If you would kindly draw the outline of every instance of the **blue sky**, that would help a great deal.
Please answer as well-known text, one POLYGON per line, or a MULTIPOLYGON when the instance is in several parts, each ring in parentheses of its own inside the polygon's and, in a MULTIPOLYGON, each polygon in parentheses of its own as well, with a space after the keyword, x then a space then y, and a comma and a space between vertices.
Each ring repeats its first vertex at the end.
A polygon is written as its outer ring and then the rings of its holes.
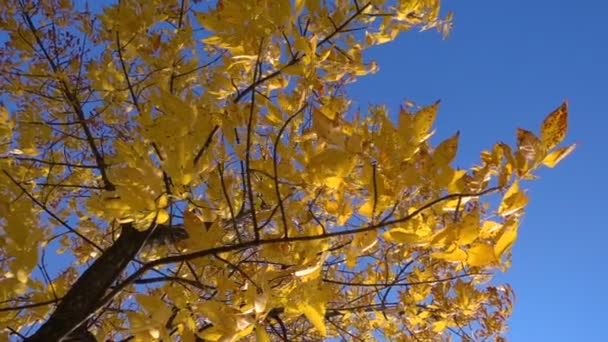
POLYGON ((531 200, 514 249, 513 267, 498 279, 511 283, 517 294, 515 310, 510 322, 511 329, 507 337, 513 341, 594 341, 604 335, 605 309, 608 305, 608 287, 604 281, 604 273, 608 271, 605 242, 608 238, 603 212, 606 208, 608 190, 606 171, 608 153, 604 150, 608 127, 608 111, 604 102, 608 94, 608 29, 605 23, 608 3, 598 0, 561 1, 537 0, 485 1, 479 0, 445 0, 443 8, 455 12, 455 27, 446 41, 436 32, 405 33, 395 42, 375 48, 368 56, 378 61, 380 73, 361 79, 351 87, 353 97, 364 109, 368 103, 383 103, 394 109, 407 98, 421 104, 429 104, 439 98, 442 102, 436 124, 436 138, 447 138, 457 130, 461 131, 458 165, 465 167, 479 160, 479 152, 500 140, 513 143, 517 126, 537 132, 544 117, 566 98, 570 104, 569 130, 566 143, 579 143, 578 149, 554 169, 543 169, 537 181, 526 183, 531 200))

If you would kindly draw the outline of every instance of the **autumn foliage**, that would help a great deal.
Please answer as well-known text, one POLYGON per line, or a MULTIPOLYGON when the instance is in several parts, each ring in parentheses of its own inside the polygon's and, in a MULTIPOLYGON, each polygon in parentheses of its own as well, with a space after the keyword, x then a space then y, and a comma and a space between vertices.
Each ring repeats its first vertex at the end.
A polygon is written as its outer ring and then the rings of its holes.
POLYGON ((87 2, 64 0, 0 0, 0 331, 2 339, 96 341, 141 340, 220 341, 253 340, 309 341, 337 337, 347 340, 433 341, 458 337, 464 340, 501 339, 514 300, 511 287, 490 282, 493 273, 510 266, 510 253, 528 197, 522 186, 542 164, 552 168, 575 147, 558 147, 567 130, 567 104, 563 104, 545 118, 538 134, 519 129, 514 147, 501 142, 482 152, 479 163, 465 170, 454 166, 459 136, 457 132, 434 147, 430 142, 439 102, 419 107, 408 102, 397 114, 380 105, 354 109, 347 93, 347 85, 377 69, 363 54, 367 48, 394 40, 401 31, 433 29, 448 34, 452 15, 440 16, 439 0, 245 0, 191 1, 131 0, 87 2))

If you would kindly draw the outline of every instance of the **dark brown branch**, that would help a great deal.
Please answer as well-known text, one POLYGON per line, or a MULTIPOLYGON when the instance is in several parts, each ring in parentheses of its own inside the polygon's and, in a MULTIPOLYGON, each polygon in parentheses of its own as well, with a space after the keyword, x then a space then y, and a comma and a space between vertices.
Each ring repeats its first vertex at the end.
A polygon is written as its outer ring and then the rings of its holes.
POLYGON ((100 305, 99 299, 103 297, 112 284, 134 258, 145 243, 147 239, 154 231, 153 226, 145 231, 138 231, 130 224, 123 224, 120 237, 85 271, 71 287, 49 319, 31 336, 25 340, 29 342, 36 342, 57 341, 74 331, 99 309, 106 304, 100 305))
POLYGON ((251 84, 237 95, 234 101, 235 103, 240 101, 245 95, 253 91, 257 87, 269 80, 280 75, 283 71, 289 67, 298 63, 305 55, 299 55, 292 59, 286 64, 280 68, 269 74, 256 80, 256 81, 251 84))
POLYGON ((251 138, 253 131, 253 121, 255 109, 255 85, 262 68, 261 54, 263 46, 263 39, 260 44, 253 77, 252 85, 254 85, 251 97, 250 108, 247 126, 246 144, 245 153, 245 167, 246 173, 245 173, 247 185, 247 194, 251 211, 253 224, 253 230, 256 241, 261 239, 257 223, 255 204, 253 196, 253 189, 251 179, 251 174, 250 161, 251 155, 250 151, 252 142, 251 138))
POLYGON ((329 283, 348 286, 367 287, 381 287, 404 286, 408 286, 425 285, 446 282, 458 279, 467 277, 471 277, 479 275, 489 275, 489 273, 479 272, 481 273, 468 273, 445 278, 431 280, 412 282, 407 282, 403 283, 399 282, 377 283, 359 283, 355 282, 341 281, 333 279, 324 278, 323 281, 329 283))
POLYGON ((22 184, 34 184, 37 186, 51 187, 62 188, 76 188, 92 190, 103 190, 106 188, 99 186, 93 186, 78 184, 69 184, 53 183, 39 182, 41 183, 35 182, 36 183, 29 182, 25 182, 22 184))
POLYGON ((215 125, 209 134, 204 144, 199 151, 198 151, 193 160, 193 164, 196 165, 203 154, 208 148, 210 145, 213 139, 213 137, 219 128, 219 126, 215 125))
POLYGON ((56 166, 63 166, 77 168, 82 168, 93 169, 97 168, 97 165, 85 164, 76 164, 65 162, 59 162, 51 161, 35 158, 27 157, 12 156, 8 157, 0 157, 0 159, 13 159, 21 161, 30 161, 32 162, 44 164, 56 166))
POLYGON ((242 239, 239 228, 236 223, 234 209, 229 195, 227 191, 223 173, 224 171, 223 164, 218 164, 218 171, 220 179, 222 191, 228 205, 230 213, 233 229, 237 237, 237 241, 242 244, 242 239))
POLYGON ((57 303, 61 300, 59 297, 58 299, 54 299, 42 302, 26 304, 7 307, 0 307, 0 312, 18 311, 19 310, 32 308, 49 305, 57 303))
POLYGON ((176 79, 185 76, 203 69, 218 61, 222 56, 223 58, 223 54, 221 54, 209 62, 200 66, 197 67, 191 70, 189 70, 179 74, 175 74, 174 79, 176 79))
POLYGON ((275 191, 277 197, 278 205, 280 210, 284 233, 284 237, 287 238, 288 236, 288 228, 285 210, 283 205, 283 201, 281 197, 279 185, 278 174, 278 146, 279 146, 281 137, 288 124, 299 114, 304 111, 307 106, 306 104, 297 111, 286 120, 278 132, 274 142, 273 151, 273 176, 275 191))
POLYGON ((237 265, 234 264, 228 260, 221 257, 217 254, 212 255, 217 259, 226 264, 235 271, 242 275, 247 280, 252 283, 252 285, 258 289, 261 289, 253 279, 237 265))
POLYGON ((125 78, 130 95, 134 105, 138 112, 140 112, 140 108, 139 103, 132 84, 130 78, 122 53, 122 47, 120 42, 119 31, 116 31, 116 41, 118 57, 123 74, 125 78))
POLYGON ((377 207, 378 194, 377 189, 377 178, 376 180, 377 174, 377 165, 374 161, 372 164, 372 176, 373 196, 373 204, 371 216, 371 223, 373 224, 374 222, 375 214, 377 207))
POLYGON ((173 281, 183 283, 197 288, 201 290, 214 290, 215 287, 208 285, 203 284, 197 281, 180 277, 174 276, 160 276, 162 277, 157 277, 140 279, 134 282, 136 284, 146 284, 162 282, 169 282, 173 281))

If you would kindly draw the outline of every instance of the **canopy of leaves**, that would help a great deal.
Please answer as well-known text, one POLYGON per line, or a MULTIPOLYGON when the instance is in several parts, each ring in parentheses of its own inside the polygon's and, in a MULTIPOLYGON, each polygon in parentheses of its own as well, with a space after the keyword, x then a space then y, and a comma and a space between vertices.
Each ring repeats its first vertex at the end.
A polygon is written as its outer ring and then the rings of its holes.
POLYGON ((481 153, 480 162, 467 170, 453 167, 459 136, 457 132, 435 147, 429 142, 440 103, 419 107, 410 104, 391 117, 385 107, 353 108, 344 86, 376 70, 376 64, 363 58, 366 48, 392 41, 402 31, 436 29, 447 35, 452 15, 440 17, 439 0, 238 0, 198 1, 124 0, 100 3, 95 9, 71 0, 0 0, 0 270, 0 331, 3 339, 20 337, 30 341, 80 340, 289 341, 341 337, 348 340, 432 341, 458 336, 465 340, 501 338, 514 298, 510 287, 490 284, 492 272, 510 266, 510 252, 528 196, 520 186, 541 165, 553 167, 575 147, 557 147, 567 131, 567 105, 563 104, 543 121, 539 136, 520 128, 514 148, 501 142, 481 153))

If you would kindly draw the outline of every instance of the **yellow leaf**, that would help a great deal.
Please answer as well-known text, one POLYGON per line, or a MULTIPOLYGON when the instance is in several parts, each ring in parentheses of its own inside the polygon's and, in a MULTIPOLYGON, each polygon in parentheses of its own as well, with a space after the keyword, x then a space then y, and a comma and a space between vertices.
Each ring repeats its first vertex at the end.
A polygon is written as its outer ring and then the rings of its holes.
POLYGON ((519 192, 519 181, 517 180, 515 180, 505 194, 503 198, 503 200, 512 196, 518 192, 519 192))
POLYGON ((154 328, 152 328, 148 330, 148 332, 153 339, 158 339, 160 337, 161 333, 158 329, 154 328))
MULTIPOLYGON (((227 339, 225 335, 224 338, 225 339, 229 341, 240 341, 243 337, 247 336, 253 332, 253 328, 256 326, 252 324, 250 324, 245 328, 239 328, 237 329, 237 333, 231 335, 231 339, 227 339)), ((248 319, 244 320, 244 324, 245 324, 249 323, 248 319)))
POLYGON ((557 165, 560 161, 568 155, 575 149, 576 145, 577 144, 575 144, 565 147, 559 148, 548 154, 543 160, 543 164, 550 168, 552 168, 557 165))
POLYGON ((494 251, 496 258, 500 259, 505 251, 509 249, 517 238, 517 230, 515 227, 504 232, 497 242, 494 248, 494 251))
POLYGON ((456 235, 457 231, 457 224, 448 224, 446 227, 436 232, 435 233, 432 238, 431 241, 432 246, 437 247, 442 247, 447 246, 452 244, 457 237, 456 235))
POLYGON ((305 0, 295 0, 295 14, 296 18, 302 11, 305 3, 305 0))
POLYGON ((544 148, 547 150, 551 149, 560 143, 564 139, 567 130, 568 105, 566 101, 562 103, 563 104, 547 116, 543 122, 541 128, 541 140, 544 148))
POLYGON ((223 331, 218 328, 218 327, 213 326, 209 328, 197 333, 197 336, 205 340, 206 341, 219 341, 222 337, 224 335, 223 331))
POLYGON ((324 337, 326 336, 325 317, 325 307, 321 303, 311 304, 308 303, 301 305, 300 310, 314 326, 318 330, 320 334, 324 337))
POLYGON ((310 175, 315 183, 319 184, 324 184, 330 186, 335 186, 340 183, 340 180, 351 172, 355 166, 356 160, 354 156, 349 153, 342 150, 332 148, 328 148, 313 156, 309 162, 308 166, 310 175))
POLYGON ((26 284, 28 281, 29 277, 29 273, 22 269, 19 269, 16 273, 16 277, 19 282, 23 284, 26 284))
POLYGON ((256 338, 256 342, 270 342, 271 340, 269 336, 266 332, 263 326, 259 325, 256 325, 255 328, 256 338))
POLYGON ((452 174, 453 174, 452 180, 450 182, 447 187, 449 192, 452 193, 456 193, 463 192, 465 184, 465 177, 468 171, 464 170, 453 170, 452 174))
POLYGON ((9 144, 6 143, 10 141, 12 134, 12 130, 14 126, 14 122, 11 120, 10 115, 8 111, 5 106, 0 105, 0 154, 8 150, 9 144))
POLYGON ((517 128, 517 141, 518 151, 528 160, 536 161, 537 156, 541 155, 541 141, 531 132, 523 129, 517 128))
POLYGON ((500 215, 505 216, 512 214, 525 207, 528 203, 528 199, 524 191, 519 191, 518 181, 516 180, 505 194, 501 203, 499 207, 498 212, 500 215))
POLYGON ((471 247, 467 252, 468 256, 467 259, 467 263, 471 266, 485 266, 492 263, 496 261, 494 250, 491 245, 484 243, 478 243, 471 247))
POLYGON ((345 144, 346 135, 342 131, 340 125, 335 120, 328 118, 327 113, 321 112, 319 109, 315 108, 312 115, 313 119, 312 131, 318 135, 322 139, 326 141, 331 145, 342 146, 345 144))
POLYGON ((400 135, 404 136, 406 142, 410 140, 408 139, 415 134, 413 132, 414 130, 414 118, 413 114, 406 109, 402 107, 399 113, 397 129, 400 135))
POLYGON ((265 312, 268 301, 268 294, 267 292, 264 292, 257 294, 254 299, 254 309, 256 313, 260 313, 265 312))
POLYGON ((432 330, 435 332, 439 333, 446 329, 447 325, 447 321, 445 320, 440 320, 442 321, 437 321, 433 323, 432 330))
POLYGON ((431 254, 431 256, 435 258, 440 259, 451 262, 461 262, 467 259, 467 253, 461 249, 457 246, 453 244, 444 252, 436 252, 431 254))
POLYGON ((364 215, 371 218, 374 204, 374 199, 372 198, 370 198, 366 200, 364 204, 359 207, 358 210, 359 214, 364 215))
POLYGON ((191 182, 193 178, 193 174, 191 173, 184 173, 181 178, 181 184, 185 186, 187 186, 191 182))
POLYGON ((455 158, 458 146, 459 132, 456 133, 456 134, 449 138, 444 141, 438 145, 433 154, 433 162, 438 165, 444 166, 449 164, 455 158))
POLYGON ((346 265, 349 269, 353 269, 356 265, 358 260, 358 252, 356 249, 352 248, 346 252, 346 265))
POLYGON ((437 101, 429 106, 425 107, 416 113, 413 119, 413 123, 415 134, 415 138, 418 143, 422 142, 429 138, 432 135, 429 132, 435 120, 436 115, 438 110, 439 101, 437 101))
POLYGON ((400 243, 405 244, 418 244, 421 239, 421 237, 416 234, 409 232, 402 228, 395 228, 383 233, 383 237, 388 241, 400 243))
POLYGON ((163 194, 157 201, 157 208, 166 208, 168 204, 168 196, 165 194, 163 194))
POLYGON ((156 218, 156 223, 158 224, 162 224, 166 223, 169 219, 169 213, 164 209, 160 209, 156 218))
POLYGON ((172 313, 170 307, 158 297, 144 294, 137 294, 136 297, 137 301, 144 310, 148 313, 155 323, 159 323, 164 324, 168 320, 172 313))
POLYGON ((458 207, 458 211, 459 210, 463 208, 465 204, 471 201, 471 197, 465 197, 465 198, 449 200, 444 202, 442 206, 442 210, 445 212, 454 212, 458 207))
POLYGON ((493 221, 485 221, 482 226, 480 233, 480 237, 483 238, 489 238, 493 236, 499 231, 502 226, 500 223, 493 221))
POLYGON ((469 244, 476 240, 479 235, 479 224, 480 226, 479 217, 479 211, 475 210, 467 214, 462 220, 459 224, 458 239, 458 244, 464 245, 469 244))
POLYGON ((207 249, 215 246, 223 237, 225 232, 218 223, 213 223, 204 221, 194 213, 188 210, 184 212, 184 227, 190 238, 182 242, 185 247, 195 250, 198 249, 207 249))

